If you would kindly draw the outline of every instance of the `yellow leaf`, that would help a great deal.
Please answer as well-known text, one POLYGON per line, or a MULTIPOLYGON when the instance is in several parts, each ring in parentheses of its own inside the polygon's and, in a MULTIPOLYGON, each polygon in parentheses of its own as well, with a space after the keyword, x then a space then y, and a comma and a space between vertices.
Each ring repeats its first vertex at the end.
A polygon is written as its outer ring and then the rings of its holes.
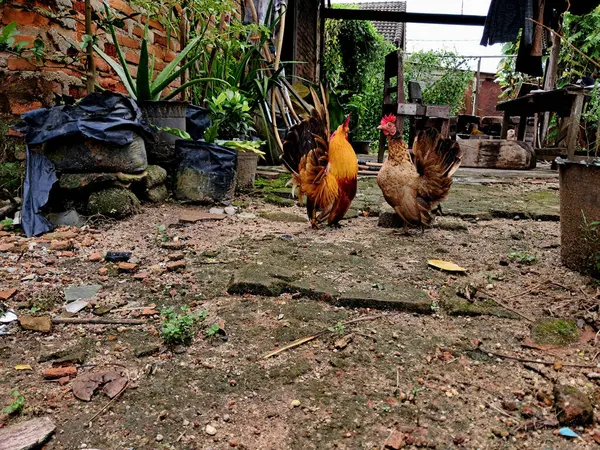
POLYGON ((32 370, 32 369, 31 365, 27 364, 20 364, 15 366, 15 370, 32 370))
POLYGON ((554 361, 553 366, 554 370, 558 371, 562 369, 563 367, 563 363, 562 361, 557 359, 557 360, 554 361))
POLYGON ((436 268, 442 270, 449 272, 466 272, 466 269, 459 266, 452 262, 440 260, 428 260, 428 265, 436 268))

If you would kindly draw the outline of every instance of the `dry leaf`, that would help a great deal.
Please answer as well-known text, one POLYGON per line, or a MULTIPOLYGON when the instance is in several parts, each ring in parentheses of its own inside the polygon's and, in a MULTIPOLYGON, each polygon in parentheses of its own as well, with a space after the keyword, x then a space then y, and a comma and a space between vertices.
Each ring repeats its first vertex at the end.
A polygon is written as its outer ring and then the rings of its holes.
POLYGON ((441 270, 449 272, 466 272, 466 269, 459 266, 452 262, 440 260, 428 260, 428 265, 441 270))
POLYGON ((16 371, 17 370, 33 370, 31 366, 32 365, 26 364, 19 364, 14 367, 16 371))
POLYGON ((562 369, 563 367, 563 363, 562 361, 557 359, 557 360, 554 361, 553 366, 554 370, 558 371, 562 369))

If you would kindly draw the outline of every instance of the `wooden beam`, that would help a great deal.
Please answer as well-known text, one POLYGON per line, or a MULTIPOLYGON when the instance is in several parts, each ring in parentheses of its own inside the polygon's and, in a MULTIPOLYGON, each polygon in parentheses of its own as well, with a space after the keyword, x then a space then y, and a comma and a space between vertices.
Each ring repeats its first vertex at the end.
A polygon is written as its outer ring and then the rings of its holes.
POLYGON ((368 10, 333 9, 327 8, 324 11, 325 18, 347 20, 361 20, 404 23, 423 23, 453 25, 478 26, 483 26, 486 20, 486 16, 470 15, 444 14, 434 14, 409 12, 368 10))
POLYGON ((581 116, 584 102, 584 94, 581 93, 576 95, 571 108, 571 114, 569 120, 567 139, 567 143, 568 159, 572 161, 575 155, 579 133, 581 116))

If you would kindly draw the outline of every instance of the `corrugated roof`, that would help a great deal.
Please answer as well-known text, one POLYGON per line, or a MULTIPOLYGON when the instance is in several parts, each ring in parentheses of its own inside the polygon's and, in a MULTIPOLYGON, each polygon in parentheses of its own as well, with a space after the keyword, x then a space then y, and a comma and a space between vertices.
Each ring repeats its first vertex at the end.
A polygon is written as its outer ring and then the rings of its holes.
MULTIPOLYGON (((385 40, 399 47, 404 47, 404 23, 388 22, 382 22, 374 21, 373 23, 379 32, 384 36, 385 40)), ((375 2, 365 3, 357 2, 356 4, 359 10, 376 10, 390 12, 406 12, 406 1, 400 0, 395 1, 375 2)))

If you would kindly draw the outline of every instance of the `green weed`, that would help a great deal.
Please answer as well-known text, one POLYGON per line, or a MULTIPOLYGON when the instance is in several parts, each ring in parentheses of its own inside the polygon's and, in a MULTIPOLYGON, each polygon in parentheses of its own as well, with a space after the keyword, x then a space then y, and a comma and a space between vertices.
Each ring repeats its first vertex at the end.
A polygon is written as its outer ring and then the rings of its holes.
POLYGON ((165 344, 170 347, 178 345, 189 345, 193 339, 199 322, 203 321, 206 317, 206 311, 201 311, 197 313, 190 313, 188 306, 181 306, 181 314, 176 313, 173 307, 161 310, 161 315, 163 319, 160 334, 165 344))
POLYGON ((2 410, 2 413, 9 415, 15 415, 21 413, 24 407, 25 401, 25 397, 15 390, 10 393, 13 398, 13 400, 11 404, 2 410))
POLYGON ((529 265, 533 264, 537 262, 537 256, 533 254, 528 251, 514 251, 516 252, 511 252, 508 256, 511 260, 515 261, 521 264, 529 265))

